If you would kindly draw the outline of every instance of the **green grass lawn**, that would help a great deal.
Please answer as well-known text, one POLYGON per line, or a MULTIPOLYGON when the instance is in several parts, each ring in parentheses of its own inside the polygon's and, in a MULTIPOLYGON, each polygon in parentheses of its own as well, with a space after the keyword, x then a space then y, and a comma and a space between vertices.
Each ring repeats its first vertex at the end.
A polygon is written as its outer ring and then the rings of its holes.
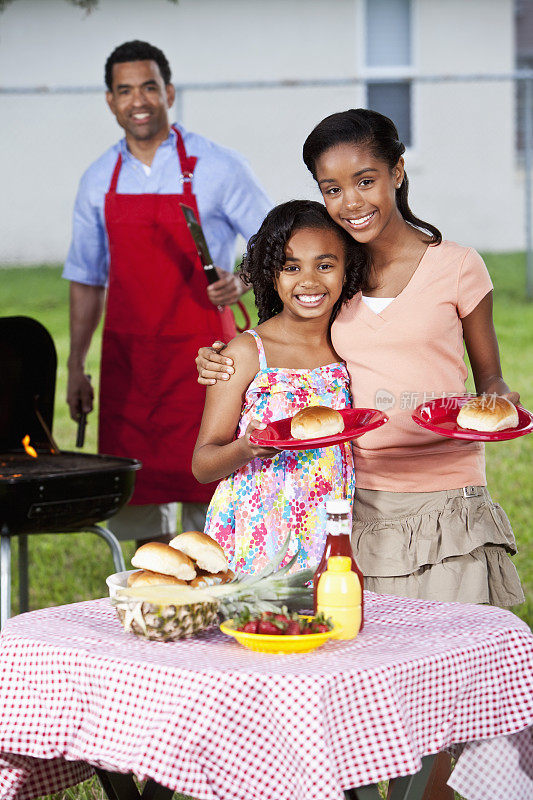
MULTIPOLYGON (((94 534, 46 534, 30 537, 30 605, 32 609, 100 597, 106 594, 105 577, 115 570, 107 545, 94 534)), ((43 266, 32 268, 0 269, 0 316, 23 315, 32 317, 44 324, 53 337, 58 353, 58 364, 54 434, 60 449, 74 450, 76 426, 69 418, 66 403, 66 361, 68 349, 68 283, 61 279, 59 267, 43 266)), ((524 254, 486 255, 486 260, 495 285, 495 317, 505 377, 511 386, 521 392, 523 405, 533 409, 533 305, 524 300, 524 254)), ((533 484, 531 470, 533 459, 533 436, 506 443, 487 445, 488 484, 494 499, 504 507, 514 528, 519 548, 515 561, 524 586, 527 601, 514 611, 533 626, 533 568, 532 553, 533 529, 529 516, 533 503, 533 484)), ((102 792, 95 778, 82 786, 54 796, 76 800, 95 800, 102 797, 102 792)), ((97 392, 100 331, 93 342, 87 365, 97 392)), ((92 414, 87 428, 85 452, 96 452, 96 414, 92 414)), ((13 554, 13 597, 17 598, 16 545, 13 554)), ((133 543, 124 543, 123 549, 127 566, 133 552, 133 543)), ((18 611, 14 602, 13 613, 18 611)))

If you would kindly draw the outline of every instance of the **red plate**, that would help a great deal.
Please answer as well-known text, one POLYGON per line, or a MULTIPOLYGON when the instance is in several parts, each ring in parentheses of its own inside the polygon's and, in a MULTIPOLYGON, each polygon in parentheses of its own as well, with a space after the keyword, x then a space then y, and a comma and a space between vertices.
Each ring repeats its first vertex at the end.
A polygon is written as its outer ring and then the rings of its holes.
POLYGON ((450 438, 490 442, 511 440, 530 433, 533 429, 533 414, 521 406, 517 406, 519 422, 517 427, 494 432, 482 432, 457 426, 457 416, 461 407, 474 396, 470 395, 441 398, 422 404, 415 409, 412 418, 418 425, 440 435, 450 438))
POLYGON ((338 409, 344 420, 345 428, 342 433, 319 438, 307 439, 296 439, 291 436, 290 430, 292 417, 287 418, 271 423, 263 431, 257 431, 256 435, 250 436, 250 441, 258 446, 273 447, 280 450, 307 450, 325 446, 337 444, 357 438, 367 432, 377 428, 389 421, 388 417, 377 409, 357 408, 355 409, 338 409))

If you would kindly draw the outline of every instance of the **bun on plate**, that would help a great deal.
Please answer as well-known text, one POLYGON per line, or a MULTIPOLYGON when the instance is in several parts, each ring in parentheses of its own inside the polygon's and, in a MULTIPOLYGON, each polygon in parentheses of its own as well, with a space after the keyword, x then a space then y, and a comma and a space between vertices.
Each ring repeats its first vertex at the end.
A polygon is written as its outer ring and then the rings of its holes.
POLYGON ((174 576, 146 570, 139 570, 128 575, 127 587, 136 586, 159 585, 187 585, 187 582, 179 579, 174 576))
POLYGON ((324 406, 312 406, 303 409, 296 414, 291 421, 291 435, 296 439, 310 439, 333 435, 344 432, 344 421, 341 414, 337 411, 331 408, 324 406))
POLYGON ((138 548, 131 560, 133 566, 141 569, 173 576, 181 580, 186 581, 193 580, 196 576, 196 570, 192 561, 182 552, 178 551, 166 544, 158 542, 150 542, 138 548))
POLYGON ((232 570, 228 569, 227 571, 214 574, 202 571, 196 578, 189 583, 190 586, 195 587, 200 587, 204 588, 210 586, 218 585, 231 582, 235 576, 232 570))
POLYGON ((211 573, 225 572, 228 568, 228 563, 224 552, 221 546, 207 534, 196 531, 189 531, 178 535, 170 541, 170 547, 194 560, 201 570, 211 573))
POLYGON ((506 398, 494 395, 484 395, 470 400, 461 408, 457 417, 457 423, 460 427, 485 432, 494 432, 517 427, 519 422, 517 408, 506 398))

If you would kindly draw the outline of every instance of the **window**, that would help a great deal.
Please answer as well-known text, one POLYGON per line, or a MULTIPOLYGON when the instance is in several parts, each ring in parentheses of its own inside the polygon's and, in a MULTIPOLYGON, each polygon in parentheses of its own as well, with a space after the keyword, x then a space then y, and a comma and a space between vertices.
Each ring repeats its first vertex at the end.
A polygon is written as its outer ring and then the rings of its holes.
MULTIPOLYGON (((533 4, 520 0, 515 0, 515 61, 517 70, 533 70, 533 4)), ((524 154, 526 134, 525 128, 526 100, 526 80, 517 80, 515 88, 516 96, 516 146, 519 156, 524 154)), ((533 107, 528 111, 533 115, 533 107)), ((533 95, 533 86, 531 94, 533 95)))
POLYGON ((366 78, 366 106, 391 118, 397 126, 400 138, 406 146, 412 146, 412 76, 413 72, 412 43, 412 0, 366 0, 365 11, 365 34, 364 39, 365 61, 364 73, 366 78))
POLYGON ((412 142, 411 119, 411 83, 407 81, 386 83, 380 82, 368 82, 367 87, 367 107, 386 115, 394 121, 398 130, 400 139, 406 146, 411 146, 412 142))

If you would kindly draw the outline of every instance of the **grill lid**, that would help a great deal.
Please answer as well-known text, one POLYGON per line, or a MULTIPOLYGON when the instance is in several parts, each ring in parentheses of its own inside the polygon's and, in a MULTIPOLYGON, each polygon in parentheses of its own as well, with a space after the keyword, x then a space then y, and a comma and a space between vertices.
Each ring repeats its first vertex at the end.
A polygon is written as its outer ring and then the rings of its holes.
POLYGON ((35 411, 37 407, 50 431, 52 431, 57 359, 54 343, 48 331, 37 321, 28 317, 18 316, 0 318, 0 452, 20 448, 22 437, 28 434, 34 446, 49 450, 48 442, 42 426, 38 419, 35 411))

